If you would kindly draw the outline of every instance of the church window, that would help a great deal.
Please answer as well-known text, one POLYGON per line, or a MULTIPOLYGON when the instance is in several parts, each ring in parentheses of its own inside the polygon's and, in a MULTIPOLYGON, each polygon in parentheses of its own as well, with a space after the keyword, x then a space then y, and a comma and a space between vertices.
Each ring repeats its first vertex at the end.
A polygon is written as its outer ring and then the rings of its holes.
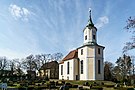
POLYGON ((100 54, 100 48, 98 48, 98 54, 100 54))
POLYGON ((61 75, 63 75, 63 65, 61 65, 61 75))
POLYGON ((93 37, 94 41, 96 38, 96 36, 94 34, 93 37))
POLYGON ((85 37, 85 40, 87 40, 87 34, 85 37))
POLYGON ((100 60, 98 60, 98 74, 102 73, 101 72, 100 65, 100 60))
POLYGON ((67 74, 69 74, 69 62, 67 62, 67 74))
POLYGON ((83 74, 83 60, 81 60, 81 74, 83 74))
POLYGON ((83 55, 83 49, 81 49, 81 55, 83 55))

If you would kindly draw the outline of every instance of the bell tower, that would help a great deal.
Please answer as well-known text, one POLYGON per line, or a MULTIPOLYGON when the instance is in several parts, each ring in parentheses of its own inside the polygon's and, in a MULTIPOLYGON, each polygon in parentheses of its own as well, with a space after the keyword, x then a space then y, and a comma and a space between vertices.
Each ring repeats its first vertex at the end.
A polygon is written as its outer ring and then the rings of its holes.
POLYGON ((93 45, 97 44, 97 37, 96 32, 97 34, 97 29, 94 25, 92 21, 91 14, 91 10, 89 10, 89 15, 90 13, 88 23, 86 27, 85 27, 83 31, 84 35, 84 45, 91 44, 95 44, 93 45))
POLYGON ((84 41, 82 46, 78 48, 78 57, 80 61, 80 79, 83 80, 104 80, 104 65, 103 67, 104 60, 103 51, 105 47, 98 44, 97 41, 97 29, 94 25, 92 21, 91 12, 91 10, 89 10, 89 18, 88 23, 85 27, 83 31, 84 38, 83 36, 84 41), (83 64, 84 66, 84 67, 82 66, 83 64), (82 71, 84 72, 81 72, 82 71))

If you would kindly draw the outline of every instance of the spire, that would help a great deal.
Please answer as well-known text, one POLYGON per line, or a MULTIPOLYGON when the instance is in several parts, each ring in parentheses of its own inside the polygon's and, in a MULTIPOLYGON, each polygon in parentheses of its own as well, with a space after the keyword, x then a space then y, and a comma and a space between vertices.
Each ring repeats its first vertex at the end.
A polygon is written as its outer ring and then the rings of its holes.
POLYGON ((91 13, 91 9, 89 7, 89 15, 90 13, 88 23, 87 27, 88 26, 94 26, 93 21, 92 23, 91 13))

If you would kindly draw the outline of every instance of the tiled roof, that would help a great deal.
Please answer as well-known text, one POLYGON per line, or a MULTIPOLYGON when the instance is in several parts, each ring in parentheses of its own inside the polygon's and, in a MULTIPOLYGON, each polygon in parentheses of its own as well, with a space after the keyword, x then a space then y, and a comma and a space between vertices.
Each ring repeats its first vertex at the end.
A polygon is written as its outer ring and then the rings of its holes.
POLYGON ((65 57, 64 58, 62 61, 70 60, 71 59, 78 58, 78 51, 76 50, 72 50, 74 51, 69 52, 69 54, 65 57))

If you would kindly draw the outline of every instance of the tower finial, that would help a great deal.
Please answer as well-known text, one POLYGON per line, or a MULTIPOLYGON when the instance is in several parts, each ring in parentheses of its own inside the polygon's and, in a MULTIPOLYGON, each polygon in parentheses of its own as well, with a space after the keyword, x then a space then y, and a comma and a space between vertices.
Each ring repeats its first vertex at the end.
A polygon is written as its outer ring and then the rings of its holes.
POLYGON ((89 8, 89 20, 91 17, 91 8, 89 8))
POLYGON ((93 21, 92 23, 91 12, 91 8, 89 8, 89 15, 88 26, 94 26, 93 21))

